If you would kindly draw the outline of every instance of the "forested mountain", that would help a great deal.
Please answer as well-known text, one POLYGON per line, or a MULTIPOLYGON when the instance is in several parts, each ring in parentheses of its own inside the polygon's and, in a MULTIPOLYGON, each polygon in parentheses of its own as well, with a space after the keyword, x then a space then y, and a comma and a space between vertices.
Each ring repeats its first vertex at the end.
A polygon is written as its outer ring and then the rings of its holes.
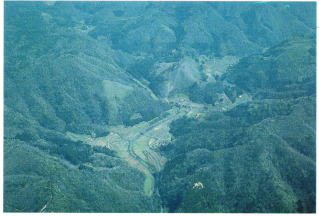
POLYGON ((290 2, 275 3, 255 2, 47 2, 7 2, 5 3, 4 86, 4 211, 9 212, 315 212, 315 189, 316 153, 315 149, 316 85, 316 3, 290 2))
POLYGON ((213 112, 201 120, 185 118, 173 122, 171 131, 175 138, 169 145, 162 147, 163 152, 167 155, 169 160, 162 172, 162 176, 160 188, 164 199, 171 211, 202 212, 308 212, 315 210, 315 128, 316 124, 315 117, 315 55, 312 51, 315 44, 313 39, 300 39, 284 42, 259 55, 253 55, 243 59, 226 73, 224 79, 234 83, 240 92, 248 91, 252 96, 254 100, 239 105, 225 112, 213 112), (194 190, 192 184, 199 180, 204 184, 204 188, 194 190))

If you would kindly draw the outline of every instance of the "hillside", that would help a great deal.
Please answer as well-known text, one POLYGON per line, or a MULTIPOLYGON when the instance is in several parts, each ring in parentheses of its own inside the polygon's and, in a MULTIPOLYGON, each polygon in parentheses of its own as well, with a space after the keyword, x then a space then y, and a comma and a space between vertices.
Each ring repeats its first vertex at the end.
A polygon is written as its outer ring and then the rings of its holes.
POLYGON ((4 212, 315 212, 315 99, 316 12, 315 3, 281 2, 264 3, 260 2, 61 2, 15 2, 5 1, 4 32, 4 212))
POLYGON ((316 70, 314 49, 315 43, 314 39, 300 39, 285 42, 268 50, 264 53, 247 57, 229 69, 224 78, 235 84, 239 91, 247 92, 253 96, 251 101, 242 104, 223 112, 212 112, 200 120, 185 118, 173 122, 171 130, 175 140, 161 149, 169 159, 161 173, 161 186, 160 191, 170 211, 181 212, 315 212, 315 173, 316 169, 315 142, 315 74, 316 70), (205 186, 201 189, 194 188, 194 183, 200 182, 205 186))

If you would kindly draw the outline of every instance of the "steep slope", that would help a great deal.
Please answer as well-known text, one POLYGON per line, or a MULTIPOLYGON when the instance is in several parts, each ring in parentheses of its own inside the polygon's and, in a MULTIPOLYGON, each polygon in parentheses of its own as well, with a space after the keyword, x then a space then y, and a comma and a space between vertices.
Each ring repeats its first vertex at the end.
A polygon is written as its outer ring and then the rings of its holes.
MULTIPOLYGON (((110 41, 112 48, 129 54, 135 57, 135 63, 126 65, 129 72, 136 77, 145 79, 146 83, 150 82, 149 87, 155 92, 163 94, 167 92, 167 76, 170 72, 164 72, 162 76, 152 69, 153 64, 181 64, 185 56, 197 61, 201 54, 210 58, 228 56, 241 57, 260 52, 283 41, 292 37, 301 37, 315 34, 315 8, 313 3, 302 4, 294 2, 288 3, 215 3, 207 2, 197 3, 193 2, 171 3, 147 2, 143 3, 123 2, 120 3, 109 3, 109 7, 102 3, 79 3, 76 8, 87 13, 84 24, 93 28, 88 30, 88 34, 94 38, 100 40, 104 38, 110 41)), ((58 2, 55 7, 59 6, 58 2)))
POLYGON ((99 150, 92 150, 87 147, 87 157, 74 162, 83 152, 80 151, 80 144, 75 144, 71 150, 72 142, 64 143, 64 151, 60 149, 63 154, 68 154, 73 158, 64 160, 50 152, 50 154, 19 140, 6 140, 5 153, 5 184, 4 197, 6 198, 4 206, 4 211, 17 212, 146 212, 150 210, 159 211, 159 206, 156 206, 157 202, 144 195, 143 190, 144 175, 138 170, 128 166, 125 162, 115 156, 99 150), (85 166, 84 162, 90 162, 94 166, 89 167, 85 166), (80 167, 76 165, 80 162, 80 167))
POLYGON ((315 65, 315 47, 313 46, 315 43, 315 38, 309 38, 303 39, 301 38, 297 39, 282 42, 282 43, 269 49, 264 53, 260 55, 255 55, 244 58, 226 74, 224 76, 225 80, 250 93, 254 94, 256 98, 277 98, 296 97, 305 95, 309 95, 310 92, 314 92, 315 86, 315 74, 312 72, 315 65))
POLYGON ((245 91, 249 91, 253 96, 252 101, 242 104, 223 112, 214 112, 201 119, 181 119, 173 123, 171 131, 175 139, 169 145, 161 149, 169 160, 161 174, 160 192, 171 212, 315 212, 315 206, 315 112, 315 53, 311 51, 315 48, 315 39, 296 39, 281 44, 260 55, 254 55, 243 59, 225 74, 225 79, 236 84, 245 91), (203 188, 197 183, 202 183, 203 188), (271 94, 266 95, 259 92, 271 94))
MULTIPOLYGON (((120 159, 115 154, 108 156, 111 151, 106 148, 98 149, 87 144, 74 142, 65 136, 68 131, 100 137, 108 135, 107 125, 130 125, 153 119, 166 109, 165 105, 156 98, 121 67, 116 62, 114 56, 119 59, 119 54, 111 49, 108 44, 96 41, 78 28, 79 22, 70 23, 66 13, 55 17, 55 8, 41 3, 6 3, 5 62, 5 147, 5 211, 50 211, 69 212, 73 211, 130 212, 145 212, 149 209, 159 210, 158 202, 146 198, 143 190, 144 174, 128 165, 124 159, 120 159), (82 165, 92 164, 92 169, 82 165), (24 202, 30 196, 29 204, 24 202), (131 203, 124 202, 130 197, 131 203), (38 170, 33 165, 41 165, 38 170), (46 200, 48 202, 42 210, 46 200)), ((58 12, 63 12, 61 7, 58 12)), ((85 15, 73 12, 73 14, 85 15)))
POLYGON ((314 38, 308 38, 315 34, 315 3, 259 3, 169 2, 5 2, 5 30, 4 121, 4 211, 9 212, 257 212, 314 212, 315 194, 315 122, 315 55, 314 38))
MULTIPOLYGON (((111 50, 108 45, 92 40, 86 33, 80 32, 71 24, 60 27, 55 19, 61 19, 61 17, 55 18, 48 14, 44 15, 47 9, 50 13, 53 9, 44 7, 35 9, 28 4, 15 7, 12 2, 6 11, 7 16, 6 49, 6 92, 7 106, 13 105, 17 101, 29 103, 28 109, 42 108, 42 112, 30 111, 34 115, 42 115, 48 113, 44 118, 52 120, 52 126, 56 121, 65 122, 60 125, 72 128, 78 125, 102 124, 117 124, 121 123, 130 124, 129 115, 139 111, 142 118, 148 120, 158 115, 162 104, 151 97, 149 93, 121 68, 116 63, 113 56, 118 56, 115 51, 111 50), (118 84, 130 90, 125 94, 113 93, 118 84), (110 112, 114 106, 122 113, 113 116, 110 112), (137 96, 139 102, 129 103, 132 95, 137 96), (33 38, 38 38, 35 48, 33 38), (31 20, 31 22, 21 23, 25 20, 31 20), (151 104, 145 103, 154 100, 151 104), (51 17, 49 21, 45 17, 51 17), (25 89, 30 90, 25 93, 25 89)), ((41 117, 34 117, 37 121, 41 121, 41 117)), ((19 111, 27 112, 25 108, 19 111)), ((69 21, 65 18, 64 22, 69 21)))

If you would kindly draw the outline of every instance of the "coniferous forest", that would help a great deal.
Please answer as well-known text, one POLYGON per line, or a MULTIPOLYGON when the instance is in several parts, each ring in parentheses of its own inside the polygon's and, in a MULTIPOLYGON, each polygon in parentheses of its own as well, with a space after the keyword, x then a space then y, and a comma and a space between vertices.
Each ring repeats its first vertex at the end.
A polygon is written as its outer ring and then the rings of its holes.
POLYGON ((4 6, 4 199, 4 212, 183 212, 221 213, 316 213, 316 2, 59 2, 15 2, 5 1, 4 6))

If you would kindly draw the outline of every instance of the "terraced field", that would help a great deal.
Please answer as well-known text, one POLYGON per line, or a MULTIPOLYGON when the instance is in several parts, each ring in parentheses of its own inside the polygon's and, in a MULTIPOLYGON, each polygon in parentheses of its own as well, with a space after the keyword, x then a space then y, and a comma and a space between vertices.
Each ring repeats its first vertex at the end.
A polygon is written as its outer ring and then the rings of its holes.
POLYGON ((170 123, 175 120, 184 116, 196 118, 200 118, 209 110, 226 110, 230 109, 235 105, 249 101, 251 97, 244 95, 239 97, 234 103, 230 103, 223 105, 219 105, 215 106, 199 104, 192 102, 186 97, 182 95, 168 99, 168 102, 173 106, 166 113, 147 122, 142 122, 133 126, 128 127, 123 125, 111 126, 107 127, 110 132, 109 136, 93 138, 91 135, 77 134, 67 132, 68 137, 75 141, 81 141, 94 146, 99 146, 106 147, 116 152, 119 157, 127 162, 131 166, 143 172, 145 176, 144 186, 143 187, 145 195, 152 196, 156 191, 154 173, 159 172, 163 167, 166 161, 165 157, 161 156, 158 151, 159 146, 169 143, 171 140, 170 127, 170 123))
POLYGON ((68 137, 75 141, 81 141, 94 146, 103 146, 115 151, 119 157, 129 163, 132 167, 136 168, 145 174, 144 189, 145 195, 152 196, 155 190, 155 180, 153 174, 160 171, 163 167, 166 161, 167 160, 156 151, 158 147, 166 144, 171 140, 171 136, 169 132, 169 126, 171 122, 185 115, 196 117, 204 109, 203 105, 192 103, 184 99, 171 99, 170 101, 176 105, 171 109, 162 117, 158 117, 147 122, 142 122, 134 126, 128 127, 121 125, 109 127, 110 134, 107 136, 94 138, 90 135, 78 134, 67 132, 68 137))

